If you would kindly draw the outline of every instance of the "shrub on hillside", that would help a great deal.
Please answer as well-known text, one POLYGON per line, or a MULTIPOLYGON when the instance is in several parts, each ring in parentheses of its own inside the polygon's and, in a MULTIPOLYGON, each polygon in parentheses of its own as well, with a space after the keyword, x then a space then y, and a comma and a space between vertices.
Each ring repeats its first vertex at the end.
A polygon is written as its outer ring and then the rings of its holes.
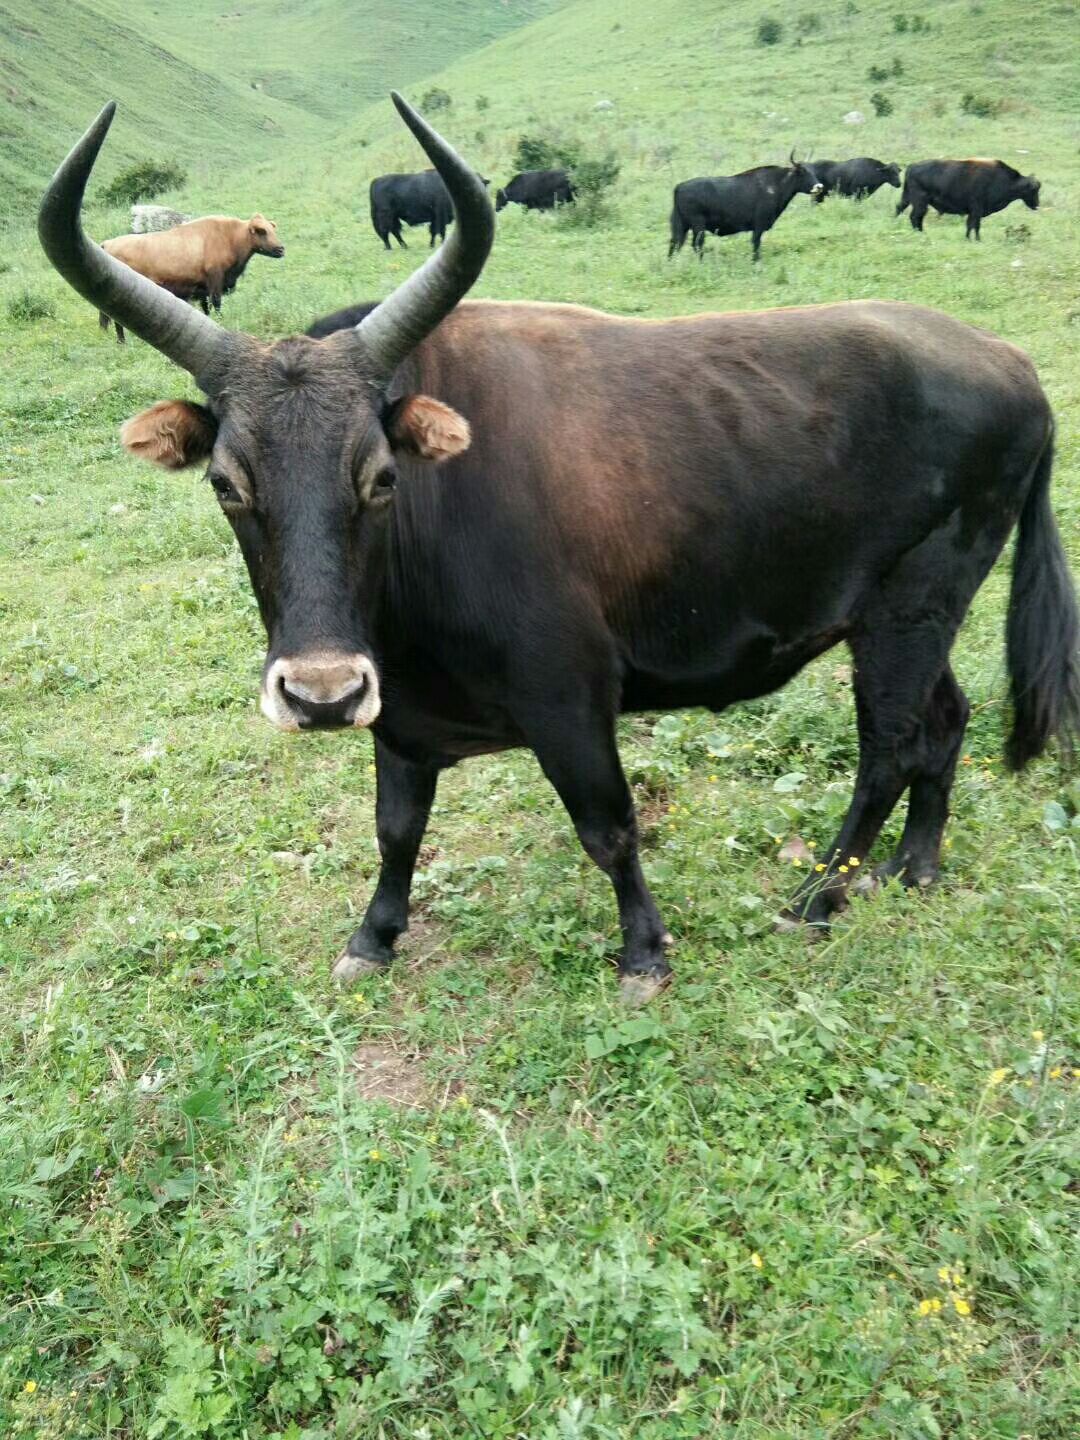
POLYGON ((486 111, 490 105, 490 100, 488 96, 480 94, 476 97, 475 106, 478 111, 486 111))
POLYGON ((893 15, 893 28, 895 33, 901 34, 908 33, 929 33, 931 29, 930 22, 920 14, 909 16, 903 13, 898 13, 893 15))
POLYGON ((425 115, 449 109, 453 103, 451 95, 445 89, 436 86, 430 88, 420 97, 419 108, 425 115))
POLYGON ((893 104, 889 97, 879 91, 875 91, 870 97, 871 104, 877 116, 882 117, 890 115, 893 111, 893 104))
POLYGON ((591 228, 609 218, 613 212, 607 193, 615 183, 620 172, 620 165, 612 151, 601 157, 580 157, 569 170, 576 192, 574 205, 560 207, 559 224, 569 228, 591 228))
POLYGON ((885 67, 874 64, 868 69, 868 79, 873 83, 881 83, 887 81, 889 77, 889 72, 885 67))
POLYGON ((796 19, 796 30, 798 34, 804 36, 817 33, 822 29, 822 21, 820 15, 815 12, 805 12, 796 19))
POLYGON ((538 170, 562 168, 572 171, 581 159, 581 145, 578 141, 555 136, 524 135, 519 138, 514 155, 513 164, 516 171, 538 170))
POLYGON ((756 28, 756 40, 759 45, 770 46, 780 43, 783 36, 783 27, 780 21, 770 16, 763 16, 759 21, 756 28))
POLYGON ((962 113, 979 118, 994 118, 1000 115, 1005 106, 1002 100, 967 92, 961 98, 960 107, 962 113))
POLYGON ((153 200, 165 191, 180 188, 186 182, 187 174, 179 165, 169 162, 162 163, 144 159, 120 172, 102 194, 101 198, 107 205, 124 205, 153 200))
POLYGON ((7 305, 7 318, 17 322, 34 322, 39 320, 55 318, 55 309, 51 300, 25 288, 22 292, 10 298, 7 305))

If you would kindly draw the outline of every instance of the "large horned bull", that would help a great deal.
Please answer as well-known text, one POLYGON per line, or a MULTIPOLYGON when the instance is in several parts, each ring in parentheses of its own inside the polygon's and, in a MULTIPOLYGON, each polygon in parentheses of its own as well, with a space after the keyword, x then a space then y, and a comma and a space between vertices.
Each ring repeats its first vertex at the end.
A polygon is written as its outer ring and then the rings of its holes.
POLYGON ((1019 518, 1007 634, 1014 720, 1006 754, 1016 768, 1080 727, 1077 603, 1049 501, 1052 419, 1029 360, 1012 346, 933 311, 877 302, 642 322, 554 304, 458 303, 479 275, 493 239, 493 214, 479 178, 402 99, 394 103, 447 185, 459 220, 444 246, 384 301, 322 322, 327 339, 289 338, 270 345, 223 329, 103 253, 80 229, 80 199, 114 112, 109 105, 59 169, 41 205, 40 236, 52 263, 80 294, 194 375, 205 402, 163 401, 127 423, 121 437, 130 451, 170 468, 209 459, 208 478, 243 551, 268 635, 261 708, 279 727, 372 726, 375 738, 380 879, 364 919, 334 967, 342 981, 387 964, 406 924, 412 872, 441 769, 468 755, 528 745, 564 802, 587 852, 613 881, 622 929, 621 978, 628 998, 646 998, 668 978, 667 933, 640 869, 634 811, 614 740, 619 711, 727 704, 776 689, 816 656, 842 640, 852 649, 861 757, 851 807, 819 870, 790 905, 789 916, 824 926, 902 793, 910 795, 905 829, 885 872, 918 885, 933 877, 969 707, 949 667, 950 646, 972 598, 1019 518))

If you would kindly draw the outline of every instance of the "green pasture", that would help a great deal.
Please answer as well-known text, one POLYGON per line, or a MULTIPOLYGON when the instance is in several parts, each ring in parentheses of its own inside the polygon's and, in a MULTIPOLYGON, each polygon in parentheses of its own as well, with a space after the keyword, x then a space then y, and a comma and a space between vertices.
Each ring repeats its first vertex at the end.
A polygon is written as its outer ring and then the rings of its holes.
MULTIPOLYGON (((118 447, 121 421, 157 399, 194 394, 191 382, 136 340, 122 350, 44 264, 28 199, 108 97, 121 102, 103 162, 173 155, 172 95, 199 134, 187 188, 166 198, 190 212, 269 213, 288 249, 282 262, 254 258, 223 319, 265 338, 298 330, 328 308, 387 293, 426 252, 426 230, 387 256, 368 225, 370 176, 425 163, 384 99, 359 112, 326 95, 361 7, 292 1, 236 8, 237 38, 199 56, 169 6, 125 7, 177 90, 108 59, 96 81, 84 47, 121 5, 0 8, 5 65, 40 63, 26 24, 63 46, 35 147, 10 184, 0 279, 0 1432, 19 1440, 699 1440, 1066 1440, 1079 1432, 1080 773, 1048 756, 1019 779, 1003 774, 1005 556, 977 599, 954 660, 974 708, 937 889, 857 899, 824 944, 772 933, 771 920, 806 866, 792 840, 826 846, 849 799, 856 754, 848 654, 833 651, 775 697, 716 716, 695 712, 627 720, 621 743, 640 809, 646 874, 675 939, 676 983, 644 1013, 617 1005, 615 905, 530 754, 475 760, 444 776, 417 877, 413 928, 391 973, 339 994, 328 967, 362 913, 377 872, 370 737, 278 734, 256 712, 263 637, 240 557, 203 477, 141 468, 118 447), (291 38, 289 86, 243 89, 280 24, 291 38), (281 134, 267 141, 249 97, 274 108, 281 134)), ((1036 361, 1060 421, 1054 507, 1080 570, 1080 175, 1076 4, 831 0, 800 12, 753 0, 579 0, 563 6, 482 0, 453 7, 415 2, 424 69, 403 38, 385 43, 353 92, 448 90, 437 124, 497 184, 505 180, 521 133, 574 136, 623 167, 601 224, 506 210, 478 295, 568 300, 641 316, 812 303, 872 295, 934 305, 1018 342, 1036 361), (981 246, 964 242, 962 220, 928 218, 924 237, 892 214, 897 192, 816 207, 798 197, 751 264, 749 237, 707 241, 704 261, 665 258, 674 181, 784 159, 793 144, 822 158, 998 155, 1043 179, 1042 209, 1013 208, 984 222, 981 246), (756 44, 758 20, 776 14, 780 43, 756 44), (998 112, 984 119, 960 109, 967 93, 998 112)), ((125 214, 89 206, 86 226, 99 238, 125 229, 125 214)), ((216 39, 227 12, 195 6, 216 39)), ((396 36, 379 4, 370 34, 396 36)))

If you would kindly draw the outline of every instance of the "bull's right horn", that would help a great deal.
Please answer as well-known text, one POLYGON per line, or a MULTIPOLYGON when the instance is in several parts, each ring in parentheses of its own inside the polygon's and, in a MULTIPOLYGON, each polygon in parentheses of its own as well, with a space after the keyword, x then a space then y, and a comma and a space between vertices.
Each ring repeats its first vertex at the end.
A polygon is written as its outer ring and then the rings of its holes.
POLYGON ((115 113, 117 102, 109 102, 59 167, 41 201, 38 218, 38 236, 50 262, 73 289, 97 308, 196 377, 210 376, 233 344, 230 334, 179 299, 106 253, 83 233, 80 215, 86 185, 115 113))
POLYGON ((433 128, 396 92, 390 92, 398 111, 427 154, 448 189, 454 207, 456 223, 441 247, 357 326, 375 380, 386 381, 394 370, 456 305, 480 275, 494 237, 494 215, 488 193, 476 174, 433 128))

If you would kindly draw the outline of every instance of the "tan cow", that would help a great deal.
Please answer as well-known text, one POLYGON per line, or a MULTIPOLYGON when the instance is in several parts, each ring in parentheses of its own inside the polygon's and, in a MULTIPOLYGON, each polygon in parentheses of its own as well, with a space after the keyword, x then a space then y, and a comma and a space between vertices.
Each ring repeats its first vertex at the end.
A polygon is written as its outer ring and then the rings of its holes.
MULTIPOLYGON (((102 247, 111 255, 181 299, 198 301, 207 315, 211 302, 219 313, 222 295, 232 291, 254 253, 279 258, 284 255, 284 246, 279 243, 274 222, 257 213, 247 220, 223 216, 203 217, 157 233, 121 236, 104 242, 102 247)), ((101 311, 99 317, 102 328, 108 330, 109 317, 101 311)), ((116 337, 121 344, 124 340, 124 328, 116 323, 116 337)))

